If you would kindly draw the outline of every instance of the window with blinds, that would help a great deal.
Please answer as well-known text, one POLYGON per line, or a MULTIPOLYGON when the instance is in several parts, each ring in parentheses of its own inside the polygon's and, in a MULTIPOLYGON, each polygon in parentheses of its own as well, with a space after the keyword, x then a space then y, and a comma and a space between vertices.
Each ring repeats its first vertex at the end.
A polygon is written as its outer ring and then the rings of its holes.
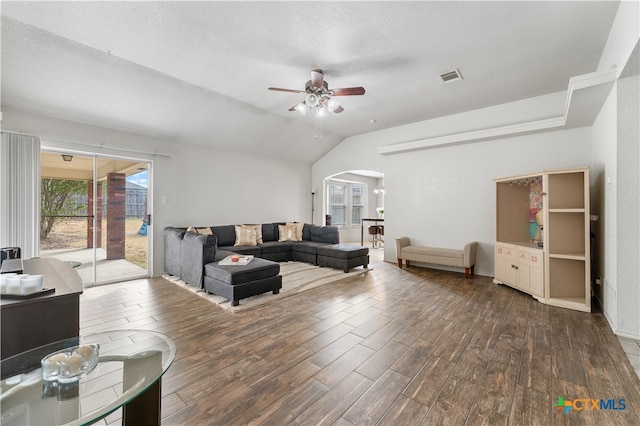
POLYGON ((332 225, 345 227, 348 226, 360 226, 363 212, 365 207, 365 197, 364 184, 335 181, 329 181, 327 190, 328 196, 328 212, 332 217, 332 225))

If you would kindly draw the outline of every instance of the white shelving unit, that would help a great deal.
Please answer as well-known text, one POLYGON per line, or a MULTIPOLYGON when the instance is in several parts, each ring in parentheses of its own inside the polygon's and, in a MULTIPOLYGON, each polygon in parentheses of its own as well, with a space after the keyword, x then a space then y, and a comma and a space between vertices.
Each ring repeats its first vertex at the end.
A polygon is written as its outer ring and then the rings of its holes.
POLYGON ((508 285, 530 294, 542 303, 587 312, 591 310, 589 202, 589 168, 573 169, 548 171, 496 179, 496 225, 495 282, 508 285), (536 199, 533 207, 531 199, 536 199), (534 224, 534 211, 536 219, 534 224))

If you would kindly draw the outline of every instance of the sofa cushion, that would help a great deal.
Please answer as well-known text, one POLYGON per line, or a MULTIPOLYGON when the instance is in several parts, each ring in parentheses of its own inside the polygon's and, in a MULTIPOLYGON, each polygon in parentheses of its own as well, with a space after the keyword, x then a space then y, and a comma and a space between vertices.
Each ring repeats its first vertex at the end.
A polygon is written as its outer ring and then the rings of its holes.
POLYGON ((292 242, 287 242, 267 241, 260 245, 261 253, 264 254, 287 252, 291 251, 292 242))
POLYGON ((295 252, 299 252, 313 254, 317 254, 318 248, 322 246, 327 245, 327 243, 316 242, 310 241, 303 241, 297 242, 292 244, 292 250, 295 252))
POLYGON ((402 253, 405 254, 409 254, 409 253, 427 256, 431 256, 441 258, 463 259, 464 253, 462 250, 432 247, 418 246, 408 246, 402 248, 402 253))
POLYGON ((311 241, 329 243, 335 244, 339 243, 339 232, 337 227, 329 226, 323 226, 312 225, 310 228, 310 233, 311 241))
POLYGON ((310 230, 312 226, 316 226, 306 223, 303 226, 302 236, 302 240, 305 241, 311 241, 311 237, 310 230))
POLYGON ((225 225, 223 226, 215 226, 211 227, 213 234, 217 236, 218 246, 234 246, 236 237, 235 230, 235 225, 225 225))
POLYGON ((256 246, 258 243, 258 228, 261 232, 261 227, 258 225, 235 225, 235 230, 236 238, 233 246, 256 246))
POLYGON ((164 230, 164 271, 175 276, 180 276, 181 246, 185 233, 185 228, 165 227, 164 230))
POLYGON ((267 224, 262 224, 262 236, 263 242, 277 241, 278 239, 277 227, 275 224, 271 223, 265 223, 267 224))
POLYGON ((261 254, 261 248, 258 246, 235 246, 219 246, 218 249, 244 255, 253 255, 259 257, 261 254))
POLYGON ((215 235, 202 235, 186 232, 181 246, 180 263, 180 278, 188 284, 201 288, 203 280, 203 265, 215 260, 217 251, 216 242, 217 240, 215 235))

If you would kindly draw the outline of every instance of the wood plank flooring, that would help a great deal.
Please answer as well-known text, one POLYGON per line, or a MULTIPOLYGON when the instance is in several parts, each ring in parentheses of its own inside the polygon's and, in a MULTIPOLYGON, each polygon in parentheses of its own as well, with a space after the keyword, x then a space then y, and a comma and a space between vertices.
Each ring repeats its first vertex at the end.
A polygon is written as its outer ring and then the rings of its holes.
MULTIPOLYGON (((278 301, 253 310, 232 314, 161 278, 139 280, 88 289, 81 297, 81 334, 114 329, 137 328, 165 333, 176 342, 178 356, 162 380, 162 425, 437 425, 562 425, 566 424, 605 425, 640 425, 640 382, 601 312, 588 314, 546 306, 515 290, 493 284, 491 278, 477 276, 467 281, 461 273, 414 267, 399 269, 397 265, 374 260, 369 274, 278 301), (569 400, 583 398, 625 400, 625 410, 572 410, 566 414, 554 407, 559 396, 569 400)), ((118 411, 100 423, 109 424, 121 421, 118 411)))

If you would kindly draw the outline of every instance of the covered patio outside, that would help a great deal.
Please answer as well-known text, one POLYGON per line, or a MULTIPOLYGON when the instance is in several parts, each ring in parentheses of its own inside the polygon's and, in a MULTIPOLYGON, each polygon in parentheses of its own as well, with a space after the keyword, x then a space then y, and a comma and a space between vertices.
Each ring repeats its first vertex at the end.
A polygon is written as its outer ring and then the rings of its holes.
POLYGON ((147 196, 147 188, 127 181, 127 177, 148 171, 148 163, 118 158, 96 157, 82 154, 41 151, 42 206, 41 211, 40 257, 54 257, 71 263, 79 273, 85 286, 101 283, 120 281, 135 277, 148 276, 147 196))

